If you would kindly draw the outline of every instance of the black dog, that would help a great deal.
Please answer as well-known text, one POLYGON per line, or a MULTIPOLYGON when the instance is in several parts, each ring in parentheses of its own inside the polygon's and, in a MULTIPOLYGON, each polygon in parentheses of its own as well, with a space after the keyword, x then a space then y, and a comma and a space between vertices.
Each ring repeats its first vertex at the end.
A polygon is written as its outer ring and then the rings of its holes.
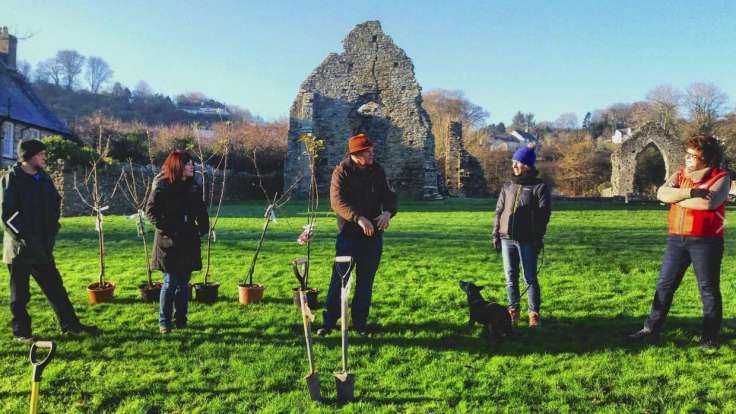
POLYGON ((486 335, 489 341, 493 339, 498 341, 512 334, 512 324, 510 315, 507 308, 497 303, 485 301, 480 293, 481 287, 475 285, 471 282, 460 281, 459 284, 461 289, 467 294, 470 316, 468 327, 471 332, 476 322, 482 324, 484 327, 486 335))

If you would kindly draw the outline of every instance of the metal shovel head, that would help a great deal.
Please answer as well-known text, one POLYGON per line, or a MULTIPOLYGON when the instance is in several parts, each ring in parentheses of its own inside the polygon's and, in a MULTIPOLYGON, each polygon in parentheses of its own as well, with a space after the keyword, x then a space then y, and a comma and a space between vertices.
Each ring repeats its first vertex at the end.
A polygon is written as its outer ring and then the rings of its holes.
POLYGON ((311 400, 316 401, 321 401, 320 384, 319 375, 317 372, 313 372, 304 377, 306 382, 308 392, 311 400))
POLYGON ((351 402, 354 400, 354 388, 355 378, 354 374, 352 374, 345 372, 340 372, 335 374, 336 385, 337 393, 337 397, 338 403, 342 403, 340 404, 351 402))

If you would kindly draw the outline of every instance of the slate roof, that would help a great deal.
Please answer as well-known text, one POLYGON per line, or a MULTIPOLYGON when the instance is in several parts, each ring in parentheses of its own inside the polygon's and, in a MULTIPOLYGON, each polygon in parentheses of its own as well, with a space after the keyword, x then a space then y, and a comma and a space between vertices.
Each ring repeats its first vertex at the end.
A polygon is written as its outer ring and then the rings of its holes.
POLYGON ((19 73, 0 62, 0 118, 8 118, 42 129, 66 135, 71 133, 67 126, 49 110, 33 90, 29 82, 19 73))

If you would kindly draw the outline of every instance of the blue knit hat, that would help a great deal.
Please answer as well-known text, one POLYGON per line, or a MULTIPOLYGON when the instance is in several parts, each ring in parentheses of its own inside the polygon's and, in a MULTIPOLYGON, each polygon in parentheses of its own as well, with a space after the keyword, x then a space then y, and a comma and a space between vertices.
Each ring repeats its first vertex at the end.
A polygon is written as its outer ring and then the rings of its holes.
POLYGON ((530 167, 534 167, 536 159, 536 154, 534 148, 534 144, 530 144, 520 148, 513 154, 512 159, 513 160, 520 162, 530 167))

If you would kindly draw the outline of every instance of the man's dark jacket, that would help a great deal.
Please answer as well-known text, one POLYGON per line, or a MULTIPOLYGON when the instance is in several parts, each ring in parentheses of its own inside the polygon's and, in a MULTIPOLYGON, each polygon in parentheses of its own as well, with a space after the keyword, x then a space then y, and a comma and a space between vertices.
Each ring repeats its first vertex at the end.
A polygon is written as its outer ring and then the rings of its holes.
POLYGON ((152 269, 158 269, 166 273, 183 274, 202 269, 200 236, 207 234, 209 227, 207 208, 202 198, 201 187, 191 179, 170 183, 159 175, 154 181, 153 190, 147 203, 146 214, 149 220, 155 227, 154 246, 151 264, 152 269))
POLYGON ((505 183, 497 201, 492 237, 496 239, 502 238, 528 242, 539 242, 543 240, 551 214, 551 198, 549 188, 541 179, 537 178, 537 170, 532 170, 528 173, 514 178, 509 182, 505 183))
POLYGON ((46 264, 54 262, 53 249, 60 226, 59 222, 61 203, 61 198, 48 174, 43 171, 39 171, 36 177, 24 172, 19 163, 2 172, 0 180, 2 212, 2 220, 4 229, 3 244, 3 262, 7 264, 46 264))
POLYGON ((376 224, 375 218, 385 211, 390 212, 392 217, 397 213, 397 195, 389 186, 383 168, 377 163, 363 167, 358 166, 347 156, 335 168, 332 175, 330 190, 330 196, 331 206, 337 215, 337 224, 340 233, 347 236, 359 236, 364 234, 358 223, 358 219, 362 216, 376 224))

